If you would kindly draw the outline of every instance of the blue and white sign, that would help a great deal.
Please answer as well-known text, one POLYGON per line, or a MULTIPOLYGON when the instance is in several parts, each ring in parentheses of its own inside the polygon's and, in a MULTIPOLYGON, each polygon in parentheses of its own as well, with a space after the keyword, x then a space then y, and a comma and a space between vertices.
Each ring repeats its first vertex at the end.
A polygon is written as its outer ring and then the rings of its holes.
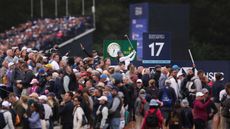
POLYGON ((142 37, 144 32, 148 32, 148 25, 149 13, 148 9, 149 7, 148 3, 143 3, 139 4, 134 4, 130 5, 130 23, 130 36, 132 40, 136 40, 137 42, 137 60, 142 60, 143 42, 143 37, 142 37))
POLYGON ((171 41, 170 34, 168 33, 144 33, 143 36, 143 58, 142 63, 147 64, 170 64, 171 62, 171 41))

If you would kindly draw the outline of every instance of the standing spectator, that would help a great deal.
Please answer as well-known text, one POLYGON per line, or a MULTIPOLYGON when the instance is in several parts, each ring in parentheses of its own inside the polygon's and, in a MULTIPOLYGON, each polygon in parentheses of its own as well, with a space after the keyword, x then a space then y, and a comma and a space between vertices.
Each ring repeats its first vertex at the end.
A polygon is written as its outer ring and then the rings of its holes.
POLYGON ((42 110, 38 108, 40 108, 37 102, 33 102, 29 107, 29 112, 31 112, 30 116, 28 117, 29 125, 30 129, 42 129, 41 121, 40 116, 41 118, 40 114, 40 110, 42 110))
POLYGON ((177 73, 178 73, 177 69, 173 69, 170 74, 170 75, 169 79, 171 83, 170 86, 171 87, 173 88, 176 94, 176 97, 179 98, 180 96, 179 89, 180 89, 177 79, 177 73))
POLYGON ((47 96, 43 95, 42 94, 39 98, 39 100, 42 105, 44 109, 44 115, 45 125, 46 129, 50 129, 50 119, 53 115, 52 109, 51 108, 47 103, 48 99, 47 96))
POLYGON ((187 97, 189 102, 190 106, 193 107, 193 103, 196 97, 196 92, 200 92, 202 90, 202 86, 201 81, 197 76, 196 77, 193 71, 193 69, 189 69, 187 73, 187 74, 186 78, 182 81, 181 87, 181 91, 183 96, 183 98, 187 97))
POLYGON ((122 102, 118 95, 118 89, 117 87, 113 87, 112 93, 113 97, 113 101, 110 109, 109 110, 109 116, 111 120, 110 121, 110 125, 111 129, 119 129, 120 125, 120 111, 122 106, 122 102))
POLYGON ((39 93, 37 94, 41 94, 39 92, 39 85, 37 84, 39 84, 38 80, 34 78, 35 79, 32 79, 30 83, 32 86, 29 88, 28 93, 28 94, 32 94, 34 92, 39 93))
POLYGON ((162 90, 161 88, 159 94, 159 99, 163 104, 163 106, 161 110, 163 114, 164 118, 164 120, 165 122, 168 118, 176 101, 176 94, 173 88, 171 87, 170 86, 171 82, 170 80, 166 80, 165 82, 165 86, 162 90))
POLYGON ((21 84, 23 89, 22 88, 22 93, 23 95, 27 95, 27 90, 29 86, 30 88, 30 83, 34 77, 33 71, 29 69, 28 70, 28 65, 25 63, 24 62, 21 66, 21 68, 24 73, 23 79, 22 80, 20 84, 21 84))
POLYGON ((65 75, 63 79, 63 85, 65 92, 72 91, 76 91, 78 88, 75 75, 73 72, 72 68, 70 66, 66 66, 65 69, 65 75))
POLYGON ((12 49, 8 49, 6 52, 7 56, 5 57, 5 61, 8 63, 12 62, 13 63, 14 63, 13 60, 14 62, 13 58, 14 54, 12 49))
POLYGON ((148 104, 145 98, 146 97, 146 93, 144 89, 141 89, 137 98, 135 102, 135 106, 134 104, 135 110, 135 114, 136 124, 136 128, 141 128, 142 121, 146 111, 147 111, 147 104, 148 104))
POLYGON ((158 99, 159 94, 159 90, 156 86, 155 83, 156 83, 154 79, 150 79, 152 80, 149 80, 148 85, 148 87, 146 87, 146 95, 147 99, 146 97, 147 100, 149 97, 149 101, 152 99, 158 99))
POLYGON ((59 65, 60 57, 56 52, 53 56, 52 61, 49 63, 52 65, 52 69, 55 70, 59 70, 60 69, 59 65))
POLYGON ((108 100, 106 96, 102 96, 98 99, 100 104, 100 105, 97 110, 96 115, 96 122, 95 129, 107 129, 108 125, 108 118, 109 120, 108 115, 108 111, 107 102, 108 100))
POLYGON ((181 122, 182 120, 180 112, 180 103, 176 102, 176 103, 173 108, 173 109, 170 113, 168 119, 166 121, 166 125, 169 125, 169 129, 182 129, 181 122))
POLYGON ((10 103, 7 101, 3 101, 2 104, 2 110, 1 108, 0 113, 3 113, 4 118, 6 125, 3 129, 14 129, 14 123, 13 125, 12 115, 9 110, 10 110, 11 103, 10 103))
MULTIPOLYGON (((26 111, 23 107, 22 102, 18 99, 14 93, 10 93, 9 96, 9 101, 12 103, 13 109, 14 110, 17 115, 18 113, 18 115, 21 121, 23 118, 23 114, 27 112, 26 111)), ((22 127, 22 122, 18 124, 17 127, 20 127, 18 128, 22 127)))
POLYGON ((158 109, 158 107, 159 105, 155 99, 152 99, 149 104, 149 109, 146 113, 144 117, 141 129, 158 129, 162 128, 163 118, 162 114, 161 113, 160 109, 158 109))
POLYGON ((230 83, 228 82, 225 86, 225 88, 227 95, 224 96, 222 100, 222 106, 221 113, 223 117, 223 120, 222 129, 229 129, 230 127, 230 83))
POLYGON ((65 129, 72 129, 73 127, 73 115, 72 115, 74 107, 72 100, 73 94, 72 92, 66 92, 62 102, 61 101, 60 108, 60 112, 61 120, 62 128, 65 129))
POLYGON ((152 78, 156 81, 156 85, 158 89, 159 87, 159 79, 161 75, 161 66, 160 65, 156 65, 154 69, 154 71, 152 71, 152 78))
POLYGON ((210 106, 211 101, 209 98, 204 104, 203 102, 204 98, 204 94, 201 92, 197 92, 196 94, 196 98, 194 102, 194 108, 193 106, 194 113, 194 117, 195 129, 206 129, 208 118, 208 116, 207 107, 210 106))
POLYGON ((216 129, 219 125, 220 121, 220 101, 219 97, 220 91, 224 89, 223 76, 221 73, 217 73, 216 75, 215 73, 215 78, 216 80, 213 85, 212 88, 212 97, 214 98, 214 102, 218 110, 218 112, 214 117, 214 121, 215 125, 214 125, 216 129))
MULTIPOLYGON (((53 114, 53 116, 51 116, 50 121, 50 127, 53 127, 56 123, 57 125, 57 123, 59 120, 59 113, 58 115, 59 108, 59 104, 57 99, 56 98, 54 93, 50 92, 51 93, 47 94, 47 99, 48 99, 47 103, 49 104, 52 110, 53 114)), ((53 128, 48 128, 51 129, 53 128)))
POLYGON ((181 119, 182 117, 181 121, 182 129, 192 129, 193 127, 193 119, 192 108, 189 107, 189 101, 188 103, 187 99, 183 99, 181 102, 181 108, 182 106, 181 111, 181 119))
MULTIPOLYGON (((214 125, 213 118, 218 111, 217 107, 216 106, 212 100, 209 107, 207 107, 208 116, 208 120, 206 128, 207 126, 207 129, 212 129, 213 126, 214 128, 215 123, 214 125)), ((210 98, 210 97, 208 89, 204 88, 203 87, 202 92, 204 95, 204 101, 203 99, 204 103, 210 98)))
POLYGON ((161 74, 159 80, 159 89, 160 89, 164 88, 165 84, 165 81, 168 77, 168 69, 166 67, 162 67, 161 70, 161 74))
POLYGON ((85 121, 83 119, 85 118, 85 114, 81 106, 82 99, 79 95, 78 97, 76 97, 73 99, 74 105, 75 106, 73 112, 73 129, 85 129, 87 128, 86 125, 83 125, 83 121, 85 121))

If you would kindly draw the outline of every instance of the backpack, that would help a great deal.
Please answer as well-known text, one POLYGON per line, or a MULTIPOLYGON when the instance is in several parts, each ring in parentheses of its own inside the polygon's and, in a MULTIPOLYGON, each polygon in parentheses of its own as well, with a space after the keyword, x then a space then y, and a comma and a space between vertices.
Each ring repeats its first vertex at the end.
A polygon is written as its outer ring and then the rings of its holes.
POLYGON ((82 116, 82 126, 84 126, 88 124, 88 121, 84 113, 82 116))
MULTIPOLYGON (((102 118, 102 111, 104 107, 108 107, 106 105, 102 105, 99 110, 100 112, 101 113, 96 115, 94 126, 94 129, 100 129, 101 122, 102 118)), ((108 119, 110 118, 107 118, 106 123, 109 123, 108 119)))
POLYGON ((11 109, 10 112, 12 116, 12 120, 14 124, 15 125, 19 125, 21 122, 21 120, 19 116, 16 112, 15 110, 11 109))
POLYGON ((167 90, 166 89, 165 87, 163 90, 162 98, 161 96, 161 101, 163 102, 163 106, 170 107, 172 106, 172 100, 169 96, 169 94, 167 90))
POLYGON ((187 88, 189 93, 196 93, 196 87, 194 83, 195 79, 193 80, 191 80, 186 83, 186 88, 187 88))
POLYGON ((7 124, 5 120, 4 115, 5 112, 0 112, 0 129, 3 129, 7 124))
POLYGON ((222 105, 223 107, 221 111, 223 112, 221 112, 223 117, 230 118, 230 98, 227 98, 227 96, 223 102, 222 101, 222 105))
POLYGON ((153 113, 150 113, 150 111, 146 118, 146 125, 150 127, 158 127, 158 121, 159 121, 157 116, 156 113, 158 110, 157 108, 153 113))
MULTIPOLYGON (((85 114, 82 115, 82 123, 81 126, 84 126, 88 124, 88 119, 86 118, 85 114)), ((83 109, 82 109, 83 110, 83 109)), ((83 112, 84 112, 84 111, 83 112)))
POLYGON ((171 115, 170 124, 176 124, 176 125, 180 123, 179 115, 177 111, 172 111, 170 115, 171 115))
POLYGON ((139 110, 140 113, 143 117, 145 114, 145 106, 147 102, 146 99, 144 99, 140 97, 139 97, 141 101, 141 106, 139 110))

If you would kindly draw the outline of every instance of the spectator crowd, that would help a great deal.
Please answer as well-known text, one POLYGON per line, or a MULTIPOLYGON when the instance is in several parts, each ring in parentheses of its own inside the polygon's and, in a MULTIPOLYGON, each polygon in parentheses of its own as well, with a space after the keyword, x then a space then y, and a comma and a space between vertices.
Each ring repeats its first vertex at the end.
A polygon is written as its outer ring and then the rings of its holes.
MULTIPOLYGON (((193 67, 184 73, 179 73, 180 67, 176 65, 170 66, 164 66, 156 65, 153 70, 142 66, 135 66, 130 63, 126 69, 125 62, 120 62, 116 65, 111 65, 111 60, 101 58, 95 50, 89 54, 81 44, 82 49, 89 57, 83 58, 78 56, 72 57, 62 56, 57 50, 47 54, 33 50, 33 48, 25 47, 9 47, 2 45, 0 49, 0 59, 2 65, 0 69, 0 93, 1 97, 0 124, 1 128, 6 129, 52 129, 57 125, 61 125, 63 129, 108 129, 123 129, 130 121, 135 121, 134 129, 160 129, 164 128, 175 129, 205 129, 230 129, 230 83, 223 84, 223 76, 220 72, 215 75, 215 79, 209 81, 205 75, 204 71, 200 70, 196 73, 193 67)), ((22 25, 20 28, 9 31, 7 37, 11 37, 13 41, 11 45, 24 42, 24 40, 18 41, 17 36, 21 37, 29 35, 33 37, 37 34, 37 36, 44 31, 32 26, 33 22, 29 22, 28 25, 22 25), (20 36, 17 32, 24 29, 24 35, 20 36), (31 26, 32 36, 26 26, 31 26)), ((37 25, 43 22, 57 22, 50 20, 37 21, 37 25)), ((9 39, 2 42, 10 43, 9 39)), ((63 18, 60 22, 66 22, 63 18)), ((55 24, 50 28, 54 29, 55 24)), ((48 33, 45 37, 51 35, 48 33)))
POLYGON ((29 21, 16 27, 11 27, 11 29, 6 31, 4 32, 6 33, 0 33, 0 43, 5 45, 16 46, 21 46, 19 47, 25 46, 39 50, 49 49, 56 44, 62 43, 63 42, 79 34, 92 27, 91 18, 89 17, 80 17, 70 16, 68 17, 56 18, 54 19, 50 18, 40 19, 29 21))

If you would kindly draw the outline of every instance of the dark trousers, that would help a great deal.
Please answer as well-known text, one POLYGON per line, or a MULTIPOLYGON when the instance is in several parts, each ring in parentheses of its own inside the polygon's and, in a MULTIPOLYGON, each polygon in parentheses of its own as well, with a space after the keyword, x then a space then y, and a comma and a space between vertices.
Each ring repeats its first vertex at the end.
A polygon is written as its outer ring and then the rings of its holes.
POLYGON ((169 129, 182 129, 181 125, 177 124, 179 125, 170 124, 169 127, 169 129))
POLYGON ((62 129, 73 129, 73 125, 69 123, 65 123, 67 124, 62 124, 62 129))
POLYGON ((206 127, 206 122, 200 119, 196 119, 194 120, 195 128, 196 129, 205 129, 206 127))

